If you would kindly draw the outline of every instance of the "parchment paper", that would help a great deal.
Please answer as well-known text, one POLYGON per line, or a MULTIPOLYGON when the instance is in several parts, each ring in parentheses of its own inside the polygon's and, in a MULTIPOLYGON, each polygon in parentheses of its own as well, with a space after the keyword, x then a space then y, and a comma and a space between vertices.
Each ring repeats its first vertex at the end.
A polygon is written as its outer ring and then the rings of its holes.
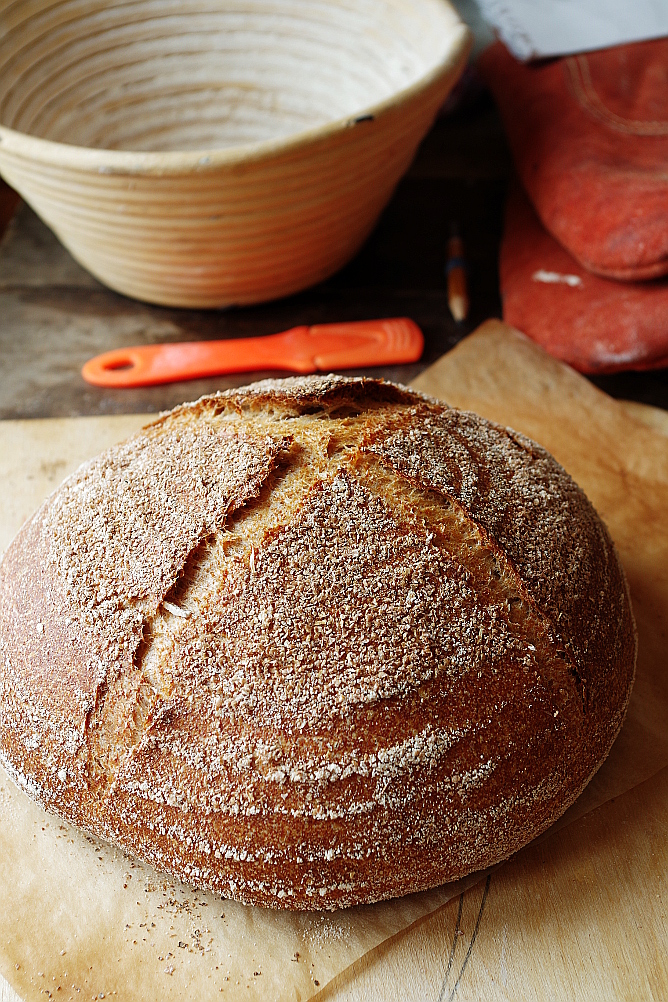
MULTIPOLYGON (((85 836, 34 806, 0 771, 0 971, 24 999, 114 997, 130 1000, 166 998, 307 999, 321 990, 328 981, 369 950, 440 907, 462 889, 460 884, 393 902, 331 914, 288 914, 248 908, 179 885, 107 846, 85 836)), ((548 447, 584 488, 609 525, 629 575, 640 636, 637 680, 627 722, 609 759, 567 818, 578 816, 649 777, 668 762, 668 680, 665 665, 668 642, 668 442, 659 413, 624 408, 501 323, 489 322, 419 378, 418 388, 522 430, 548 447)), ((0 426, 0 545, 3 549, 21 522, 69 471, 86 458, 142 425, 145 418, 135 417, 8 423, 0 426)))

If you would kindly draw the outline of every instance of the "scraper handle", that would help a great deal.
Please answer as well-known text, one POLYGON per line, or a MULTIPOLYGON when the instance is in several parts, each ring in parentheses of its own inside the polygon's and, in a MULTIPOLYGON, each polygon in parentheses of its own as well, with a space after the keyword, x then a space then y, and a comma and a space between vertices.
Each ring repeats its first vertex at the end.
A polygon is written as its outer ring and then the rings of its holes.
POLYGON ((93 385, 112 388, 145 386, 247 371, 280 370, 301 373, 410 363, 419 360, 425 343, 420 328, 407 317, 379 320, 296 327, 282 333, 263 337, 139 346, 114 350, 97 356, 86 363, 82 370, 82 377, 93 385))

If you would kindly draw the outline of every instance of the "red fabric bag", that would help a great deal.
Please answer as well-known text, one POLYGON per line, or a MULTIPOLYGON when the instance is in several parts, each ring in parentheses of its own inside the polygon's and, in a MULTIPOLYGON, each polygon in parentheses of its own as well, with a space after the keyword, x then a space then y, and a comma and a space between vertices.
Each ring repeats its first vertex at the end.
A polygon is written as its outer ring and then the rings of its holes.
POLYGON ((588 269, 604 276, 627 280, 644 280, 668 274, 668 39, 658 39, 530 65, 517 61, 499 41, 480 55, 479 66, 499 105, 519 175, 545 227, 588 269))
POLYGON ((556 357, 587 373, 608 373, 626 369, 649 369, 668 366, 668 280, 638 283, 620 282, 599 277, 586 270, 545 230, 518 183, 511 189, 506 208, 505 230, 500 253, 500 280, 504 320, 525 333, 556 357))

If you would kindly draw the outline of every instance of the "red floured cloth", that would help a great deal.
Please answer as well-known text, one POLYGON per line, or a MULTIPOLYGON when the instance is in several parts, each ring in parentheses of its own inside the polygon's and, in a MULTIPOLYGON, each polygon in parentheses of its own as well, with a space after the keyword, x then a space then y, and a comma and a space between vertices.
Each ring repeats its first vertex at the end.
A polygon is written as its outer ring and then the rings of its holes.
POLYGON ((500 279, 504 320, 525 333, 554 356, 587 373, 608 373, 626 369, 649 369, 668 366, 668 280, 632 283, 599 278, 585 269, 545 230, 522 189, 517 183, 511 190, 507 203, 505 227, 500 256, 500 279))
POLYGON ((644 280, 668 274, 668 39, 658 39, 532 65, 519 63, 499 41, 482 53, 478 64, 499 105, 519 175, 544 225, 584 266, 595 273, 624 280, 644 280))

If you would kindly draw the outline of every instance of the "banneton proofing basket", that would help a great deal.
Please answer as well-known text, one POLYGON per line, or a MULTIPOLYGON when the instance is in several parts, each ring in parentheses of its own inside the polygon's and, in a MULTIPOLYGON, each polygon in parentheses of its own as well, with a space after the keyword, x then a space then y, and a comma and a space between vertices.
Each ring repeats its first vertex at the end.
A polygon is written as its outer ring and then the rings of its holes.
POLYGON ((289 294, 325 278, 344 264, 363 243, 464 65, 470 44, 468 30, 443 0, 0 0, 0 172, 36 211, 80 263, 109 287, 143 300, 172 306, 211 307, 255 302, 289 294))

